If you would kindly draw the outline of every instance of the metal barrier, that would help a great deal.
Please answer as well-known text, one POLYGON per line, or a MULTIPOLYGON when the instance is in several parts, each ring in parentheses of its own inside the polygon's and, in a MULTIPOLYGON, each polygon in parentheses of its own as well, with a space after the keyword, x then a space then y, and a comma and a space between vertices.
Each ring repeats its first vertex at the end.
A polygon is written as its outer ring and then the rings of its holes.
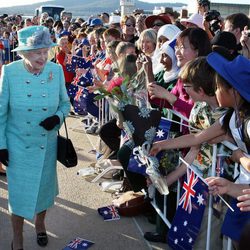
MULTIPOLYGON (((170 229, 171 225, 171 224, 166 215, 167 213, 167 196, 164 196, 163 212, 157 205, 156 203, 155 196, 151 203, 154 208, 164 222, 170 229)), ((209 195, 208 212, 208 218, 207 233, 206 250, 210 250, 210 238, 211 232, 212 212, 212 199, 213 201, 212 195, 209 195)), ((215 176, 216 169, 217 155, 217 146, 215 143, 213 146, 212 163, 211 176, 215 176)), ((227 141, 223 141, 222 143, 228 148, 232 150, 232 151, 237 149, 237 146, 236 146, 231 143, 227 141)), ((188 126, 182 122, 184 121, 188 121, 188 119, 177 112, 176 111, 172 111, 172 113, 180 117, 182 119, 181 120, 180 124, 186 126, 188 126)), ((178 180, 177 197, 177 205, 175 206, 178 206, 178 204, 180 196, 180 183, 178 180)), ((232 246, 232 242, 230 238, 228 238, 227 241, 227 250, 231 250, 232 246)), ((239 164, 235 163, 235 169, 234 174, 236 174, 237 165, 239 164)))

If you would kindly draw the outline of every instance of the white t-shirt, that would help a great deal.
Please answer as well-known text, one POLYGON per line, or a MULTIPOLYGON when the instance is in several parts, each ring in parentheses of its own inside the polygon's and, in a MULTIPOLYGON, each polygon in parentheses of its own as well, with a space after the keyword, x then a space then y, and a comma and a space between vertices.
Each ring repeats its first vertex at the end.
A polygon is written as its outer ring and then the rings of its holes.
MULTIPOLYGON (((250 156, 247 152, 247 148, 244 142, 243 143, 242 131, 242 127, 241 125, 238 129, 236 126, 236 114, 234 111, 230 120, 229 125, 231 132, 232 135, 237 145, 244 153, 246 157, 250 158, 250 156)), ((240 167, 240 171, 239 176, 236 181, 235 183, 244 184, 249 184, 250 182, 250 172, 248 172, 241 164, 240 167)), ((247 132, 249 136, 250 134, 250 122, 249 122, 245 125, 247 125, 247 132)))

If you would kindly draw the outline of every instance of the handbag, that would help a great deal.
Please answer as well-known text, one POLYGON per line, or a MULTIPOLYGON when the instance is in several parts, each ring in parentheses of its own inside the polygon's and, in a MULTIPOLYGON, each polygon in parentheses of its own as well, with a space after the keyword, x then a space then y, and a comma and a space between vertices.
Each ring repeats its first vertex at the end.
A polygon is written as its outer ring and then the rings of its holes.
POLYGON ((146 212, 150 210, 151 207, 148 199, 145 199, 145 195, 141 192, 137 192, 130 191, 123 193, 121 196, 113 200, 112 202, 115 207, 117 207, 118 211, 121 216, 135 216, 146 212))
POLYGON ((77 155, 72 142, 68 137, 68 133, 65 119, 64 118, 64 122, 66 137, 65 137, 61 135, 60 134, 58 130, 57 143, 57 160, 66 167, 68 168, 76 166, 77 164, 78 158, 77 160, 77 155))

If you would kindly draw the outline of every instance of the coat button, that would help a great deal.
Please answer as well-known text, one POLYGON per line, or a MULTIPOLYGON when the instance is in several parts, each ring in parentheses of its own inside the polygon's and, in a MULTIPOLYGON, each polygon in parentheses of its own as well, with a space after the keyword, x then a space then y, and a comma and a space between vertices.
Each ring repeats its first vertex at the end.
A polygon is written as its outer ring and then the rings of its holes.
POLYGON ((43 137, 47 135, 44 133, 42 133, 41 136, 43 136, 43 137))
POLYGON ((31 147, 29 146, 24 147, 27 149, 28 149, 31 147))
POLYGON ((32 95, 31 94, 27 94, 27 97, 31 97, 32 95))
POLYGON ((31 122, 29 121, 25 122, 28 124, 31 124, 31 122))
POLYGON ((44 146, 42 145, 39 147, 42 149, 44 149, 44 146))
POLYGON ((26 80, 26 84, 30 84, 30 80, 26 80))
POLYGON ((28 110, 29 112, 33 110, 31 109, 30 107, 28 110))
POLYGON ((45 107, 41 110, 46 111, 47 111, 47 108, 45 107))
POLYGON ((46 97, 46 94, 42 94, 42 97, 46 97))
POLYGON ((45 82, 45 80, 41 80, 41 84, 44 84, 45 82))
POLYGON ((27 133, 26 136, 30 136, 32 134, 27 133))

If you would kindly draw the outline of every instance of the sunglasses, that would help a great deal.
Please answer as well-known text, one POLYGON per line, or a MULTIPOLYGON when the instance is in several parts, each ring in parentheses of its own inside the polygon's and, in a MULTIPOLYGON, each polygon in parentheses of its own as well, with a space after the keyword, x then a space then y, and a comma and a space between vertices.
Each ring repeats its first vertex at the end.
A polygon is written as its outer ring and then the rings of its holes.
POLYGON ((163 23, 155 23, 154 22, 153 27, 156 26, 160 27, 164 25, 163 23))
POLYGON ((135 24, 125 24, 127 28, 128 27, 135 27, 135 24))

